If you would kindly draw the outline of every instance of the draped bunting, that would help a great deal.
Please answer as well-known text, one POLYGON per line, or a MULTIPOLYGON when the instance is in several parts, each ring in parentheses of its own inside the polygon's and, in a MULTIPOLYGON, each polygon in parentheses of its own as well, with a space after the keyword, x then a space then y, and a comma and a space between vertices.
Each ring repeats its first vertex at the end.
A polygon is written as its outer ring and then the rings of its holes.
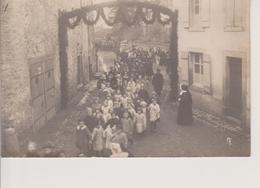
MULTIPOLYGON (((155 22, 157 15, 157 14, 156 10, 151 9, 152 11, 152 17, 149 21, 149 19, 147 19, 146 14, 147 13, 143 11, 143 9, 142 7, 141 13, 140 13, 144 23, 147 24, 153 24, 155 22)), ((148 10, 150 10, 149 8, 148 10)))
POLYGON ((171 20, 171 18, 170 17, 164 21, 163 19, 162 21, 162 16, 160 12, 157 17, 157 18, 160 24, 161 22, 162 25, 166 25, 170 24, 171 20))
POLYGON ((76 17, 68 19, 67 22, 67 26, 72 29, 73 29, 79 24, 81 20, 81 16, 76 16, 76 17))
POLYGON ((108 26, 112 26, 117 23, 121 22, 129 26, 131 26, 138 22, 142 21, 146 24, 152 24, 157 21, 164 25, 168 24, 172 24, 172 27, 169 54, 170 52, 169 68, 171 75, 171 88, 170 99, 176 101, 178 93, 178 73, 177 69, 178 65, 178 50, 177 21, 178 14, 177 11, 173 11, 166 7, 164 7, 147 2, 107 2, 103 3, 85 7, 68 12, 60 11, 59 14, 59 36, 60 58, 61 84, 61 96, 62 107, 66 107, 68 100, 68 58, 67 54, 68 40, 67 28, 73 29, 80 24, 81 20, 88 25, 95 25, 99 19, 101 17, 108 26), (106 7, 113 8, 113 7, 117 8, 114 19, 109 18, 105 13, 104 8, 106 7), (134 15, 129 16, 127 8, 131 8, 132 7, 136 7, 136 10, 134 11, 134 15), (151 18, 147 18, 146 12, 143 10, 151 10, 151 18), (92 13, 96 13, 93 17, 88 15, 92 13), (163 19, 163 15, 169 16, 165 19, 163 19))
POLYGON ((112 27, 117 21, 117 13, 114 20, 109 20, 106 16, 103 8, 101 8, 100 11, 101 16, 104 21, 108 26, 112 27))
POLYGON ((95 10, 93 11, 96 12, 96 16, 93 20, 89 19, 88 18, 88 14, 91 14, 91 11, 85 12, 86 13, 82 14, 84 23, 88 25, 95 25, 99 19, 100 15, 100 9, 95 10))
POLYGON ((116 15, 114 19, 109 19, 107 15, 105 14, 104 7, 99 7, 95 9, 91 10, 83 10, 79 11, 79 13, 75 15, 68 15, 67 18, 67 27, 73 29, 79 24, 82 19, 86 25, 95 25, 99 19, 101 17, 108 26, 112 26, 116 23, 120 22, 124 23, 129 26, 135 25, 134 24, 138 21, 142 21, 146 24, 152 24, 156 22, 157 21, 162 24, 165 25, 169 24, 172 20, 171 15, 166 14, 169 18, 165 20, 162 19, 162 16, 160 12, 160 9, 153 7, 152 8, 148 7, 139 7, 137 6, 133 17, 129 19, 128 11, 126 7, 123 6, 118 8, 116 15), (93 19, 89 19, 88 14, 95 11, 96 15, 93 19), (146 10, 150 11, 151 15, 151 18, 147 18, 147 14, 146 10))
POLYGON ((128 10, 126 8, 122 8, 120 9, 121 13, 120 13, 122 17, 121 20, 121 21, 129 26, 131 26, 135 24, 138 20, 140 12, 140 8, 137 7, 135 11, 135 13, 132 19, 133 20, 130 20, 126 17, 130 17, 128 15, 128 10))

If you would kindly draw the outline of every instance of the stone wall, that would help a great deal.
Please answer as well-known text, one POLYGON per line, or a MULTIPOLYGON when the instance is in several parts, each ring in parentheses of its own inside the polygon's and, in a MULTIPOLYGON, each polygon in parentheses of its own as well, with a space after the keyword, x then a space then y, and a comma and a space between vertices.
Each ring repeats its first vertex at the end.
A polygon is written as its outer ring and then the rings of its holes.
MULTIPOLYGON (((32 116, 31 95, 29 67, 29 60, 33 58, 38 58, 51 57, 54 66, 55 88, 56 107, 58 112, 60 105, 61 98, 60 81, 60 70, 59 57, 58 34, 58 10, 61 9, 71 10, 73 8, 80 8, 80 0, 66 2, 63 0, 2 0, 1 13, 1 61, 0 68, 1 90, 1 108, 2 124, 10 124, 14 126, 19 130, 30 129, 32 125, 32 116)), ((73 35, 69 40, 73 58, 69 62, 69 75, 70 85, 69 91, 75 91, 69 95, 73 97, 77 91, 75 82, 77 81, 77 65, 75 59, 75 44, 80 41, 79 36, 79 29, 74 31, 73 35)), ((87 50, 88 46, 85 47, 87 50)))
POLYGON ((2 97, 1 99, 2 103, 1 107, 2 125, 10 124, 22 127, 26 126, 31 125, 31 118, 30 95, 29 70, 26 60, 26 51, 25 32, 24 28, 25 22, 25 0, 16 0, 10 1, 6 0, 2 2, 2 7, 0 8, 6 7, 1 13, 1 62, 0 66, 1 86, 2 97))

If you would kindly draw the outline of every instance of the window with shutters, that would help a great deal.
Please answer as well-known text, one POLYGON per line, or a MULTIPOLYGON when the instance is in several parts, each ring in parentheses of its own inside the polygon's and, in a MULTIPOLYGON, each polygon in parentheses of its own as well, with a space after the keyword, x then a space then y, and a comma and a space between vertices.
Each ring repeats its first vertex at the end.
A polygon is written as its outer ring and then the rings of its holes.
POLYGON ((183 54, 181 58, 182 60, 182 64, 185 65, 185 61, 187 61, 187 65, 186 70, 181 70, 189 72, 183 77, 185 82, 189 83, 189 84, 193 89, 197 89, 202 92, 206 94, 211 94, 211 63, 210 56, 206 54, 197 52, 189 52, 188 55, 184 55, 188 53, 181 53, 183 54))
POLYGON ((200 0, 190 0, 190 21, 191 27, 195 29, 195 28, 199 28, 201 27, 200 24, 201 7, 200 2, 201 4, 200 0))
POLYGON ((191 31, 203 31, 210 26, 210 0, 183 0, 183 7, 184 5, 183 15, 181 15, 181 16, 183 20, 184 28, 188 28, 190 32, 191 31))
POLYGON ((243 31, 244 29, 244 22, 245 16, 244 9, 245 5, 244 4, 244 0, 225 0, 225 31, 243 31))
POLYGON ((192 66, 193 83, 193 85, 201 88, 203 87, 203 67, 202 54, 200 53, 191 53, 190 56, 190 58, 192 66))

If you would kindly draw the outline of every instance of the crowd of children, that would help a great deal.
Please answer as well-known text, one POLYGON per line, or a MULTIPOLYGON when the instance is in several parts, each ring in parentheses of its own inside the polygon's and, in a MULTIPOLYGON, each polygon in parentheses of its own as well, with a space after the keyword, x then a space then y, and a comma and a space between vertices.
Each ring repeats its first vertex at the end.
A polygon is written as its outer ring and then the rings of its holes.
POLYGON ((105 73, 97 82, 97 95, 90 106, 86 107, 87 115, 84 120, 79 120, 77 128, 76 145, 79 150, 79 156, 83 156, 88 157, 92 156, 101 157, 130 157, 134 155, 128 150, 130 145, 134 144, 135 137, 139 135, 145 134, 145 132, 155 131, 159 120, 160 120, 160 107, 158 103, 158 92, 155 92, 152 86, 152 79, 154 74, 152 69, 153 63, 151 53, 148 51, 141 50, 137 51, 133 51, 126 56, 121 55, 111 68, 110 71, 105 73))
MULTIPOLYGON (((118 54, 118 58, 114 63, 109 72, 105 72, 97 81, 97 86, 96 91, 97 95, 86 108, 86 114, 84 118, 78 120, 76 128, 76 146, 78 150, 77 157, 131 157, 135 156, 129 150, 129 146, 133 145, 136 137, 140 137, 144 134, 156 131, 157 125, 160 120, 160 109, 159 100, 163 84, 163 77, 158 68, 163 65, 162 61, 156 68, 158 73, 154 73, 154 64, 158 64, 158 59, 163 51, 155 50, 133 49, 131 52, 118 54)), ((39 150, 35 142, 29 142, 26 157, 65 157, 65 151, 55 147, 52 143, 48 143, 39 150)))

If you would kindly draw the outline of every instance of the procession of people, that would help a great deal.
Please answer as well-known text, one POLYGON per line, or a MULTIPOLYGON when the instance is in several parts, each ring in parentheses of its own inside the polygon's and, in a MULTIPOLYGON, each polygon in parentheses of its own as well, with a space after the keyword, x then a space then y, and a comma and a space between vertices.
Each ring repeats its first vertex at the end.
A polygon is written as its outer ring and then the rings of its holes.
MULTIPOLYGON (((91 105, 86 108, 87 115, 84 120, 80 120, 77 129, 77 133, 76 144, 79 150, 79 156, 112 157, 128 157, 135 156, 127 149, 135 143, 135 138, 151 132, 155 132, 158 128, 160 120, 160 111, 161 113, 160 101, 164 85, 164 77, 161 72, 161 68, 166 65, 167 53, 159 48, 155 49, 151 48, 146 50, 142 48, 133 48, 131 51, 119 53, 118 57, 115 61, 113 66, 99 78, 97 82, 98 94, 91 105), (165 56, 162 58, 162 53, 165 56)), ((180 125, 192 123, 192 118, 185 119, 186 113, 193 114, 188 109, 192 104, 190 95, 187 87, 183 86, 183 89, 179 99, 179 111, 177 121, 180 125)))
POLYGON ((88 157, 92 156, 99 157, 134 156, 128 151, 129 146, 133 145, 136 137, 156 131, 158 122, 160 121, 160 106, 158 103, 163 87, 163 78, 159 68, 163 63, 159 63, 155 75, 154 72, 154 66, 156 53, 150 49, 148 51, 141 49, 134 49, 126 54, 124 52, 119 54, 112 67, 99 78, 97 82, 97 95, 93 101, 93 103, 86 108, 86 115, 85 119, 79 121, 76 130, 76 145, 79 151, 79 156, 84 156, 88 157))
MULTIPOLYGON (((167 61, 167 53, 159 48, 155 49, 132 48, 131 51, 119 53, 112 66, 108 67, 97 80, 96 91, 96 95, 91 102, 85 108, 85 114, 84 118, 79 119, 75 128, 76 138, 75 146, 78 150, 77 157, 132 157, 135 155, 128 149, 135 144, 135 139, 142 136, 156 132, 160 128, 159 124, 161 117, 162 94, 165 82, 165 76, 162 72, 166 65, 167 61)), ((181 85, 178 103, 178 113, 176 119, 177 125, 188 125, 192 124, 192 98, 187 85, 181 85)), ((41 155, 47 157, 64 156, 66 152, 55 149, 56 148, 48 144, 44 149, 41 155)), ((32 156, 36 157, 40 155, 36 151, 36 144, 30 143, 28 147, 28 152, 27 156, 32 156)))

